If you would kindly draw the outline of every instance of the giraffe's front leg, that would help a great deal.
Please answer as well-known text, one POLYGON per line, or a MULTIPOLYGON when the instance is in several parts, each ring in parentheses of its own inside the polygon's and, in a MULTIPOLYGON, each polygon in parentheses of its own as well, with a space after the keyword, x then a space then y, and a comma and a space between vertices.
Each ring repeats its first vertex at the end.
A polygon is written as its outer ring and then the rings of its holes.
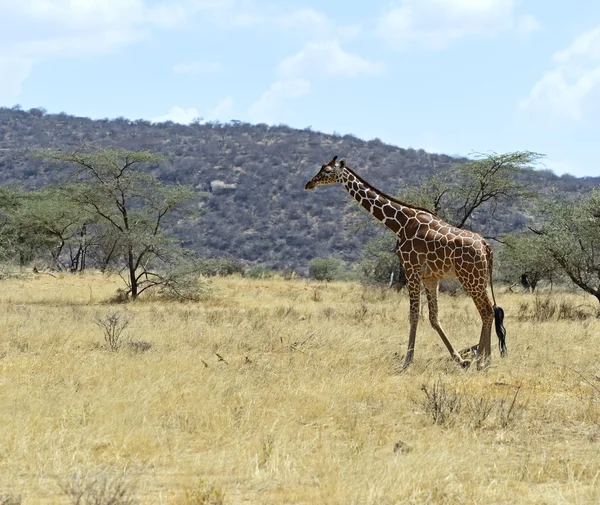
POLYGON ((419 315, 420 307, 420 302, 421 280, 419 274, 415 271, 410 271, 406 270, 407 282, 407 286, 409 294, 410 304, 410 315, 409 317, 410 325, 408 347, 407 352, 403 366, 404 369, 412 363, 413 359, 419 315))
POLYGON ((423 280, 428 302, 429 318, 431 326, 435 329, 438 334, 447 348, 451 356, 461 367, 465 368, 469 366, 470 362, 463 359, 463 358, 460 354, 456 352, 446 335, 438 320, 438 304, 437 300, 438 290, 438 279, 423 279, 423 280))

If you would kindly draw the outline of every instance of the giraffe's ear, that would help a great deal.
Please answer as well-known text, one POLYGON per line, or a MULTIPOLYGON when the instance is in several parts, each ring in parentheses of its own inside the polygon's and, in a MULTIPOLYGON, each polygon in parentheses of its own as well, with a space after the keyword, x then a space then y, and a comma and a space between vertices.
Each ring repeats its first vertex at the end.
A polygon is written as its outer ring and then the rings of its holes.
POLYGON ((346 159, 344 158, 342 158, 339 163, 341 168, 344 168, 346 165, 346 159))

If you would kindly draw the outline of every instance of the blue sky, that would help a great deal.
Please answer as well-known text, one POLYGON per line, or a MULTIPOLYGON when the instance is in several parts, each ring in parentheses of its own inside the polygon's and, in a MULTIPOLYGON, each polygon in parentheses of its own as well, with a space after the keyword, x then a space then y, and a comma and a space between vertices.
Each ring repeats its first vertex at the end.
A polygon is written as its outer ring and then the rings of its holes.
POLYGON ((467 155, 474 152, 530 150, 545 154, 545 166, 558 174, 600 175, 597 151, 600 116, 600 1, 509 0, 410 0, 357 2, 318 0, 0 0, 0 106, 44 107, 50 112, 62 112, 95 118, 123 116, 130 119, 171 120, 186 123, 199 116, 205 120, 264 122, 327 132, 350 133, 367 140, 377 137, 390 144, 453 155, 467 155))

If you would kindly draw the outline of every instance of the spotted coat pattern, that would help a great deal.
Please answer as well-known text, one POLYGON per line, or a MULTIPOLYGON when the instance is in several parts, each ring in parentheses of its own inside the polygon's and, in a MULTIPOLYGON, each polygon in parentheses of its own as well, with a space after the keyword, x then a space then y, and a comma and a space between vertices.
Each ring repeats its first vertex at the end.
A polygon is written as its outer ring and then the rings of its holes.
POLYGON ((344 159, 338 161, 335 156, 330 163, 323 165, 318 174, 306 184, 306 190, 321 185, 339 183, 370 213, 395 233, 397 237, 396 252, 405 270, 410 301, 410 324, 408 348, 404 365, 409 365, 413 359, 420 304, 421 284, 425 290, 428 303, 430 324, 437 332, 453 358, 462 365, 466 364, 450 343, 438 320, 438 284, 441 279, 457 278, 472 298, 482 319, 482 327, 477 352, 481 359, 488 360, 491 354, 491 330, 494 317, 493 306, 487 294, 487 285, 490 278, 493 254, 490 246, 479 234, 452 226, 427 210, 401 202, 383 193, 366 182, 347 166, 344 159))

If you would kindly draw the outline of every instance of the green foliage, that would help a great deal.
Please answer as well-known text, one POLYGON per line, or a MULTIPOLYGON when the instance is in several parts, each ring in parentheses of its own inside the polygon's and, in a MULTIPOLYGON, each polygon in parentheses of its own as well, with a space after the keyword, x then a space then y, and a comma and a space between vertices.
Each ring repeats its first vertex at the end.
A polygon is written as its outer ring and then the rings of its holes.
POLYGON ((404 285, 406 280, 398 258, 395 252, 396 246, 396 236, 390 233, 386 233, 369 241, 366 245, 362 252, 362 258, 359 264, 361 273, 362 280, 368 284, 373 284, 388 285, 392 278, 392 283, 397 289, 401 289, 404 285))
POLYGON ((81 271, 85 264, 85 252, 88 245, 86 239, 86 227, 94 221, 92 217, 64 198, 55 187, 47 187, 37 191, 29 192, 4 190, 3 225, 0 231, 5 259, 16 256, 22 266, 34 260, 40 260, 57 270, 81 271))
POLYGON ((164 231, 170 226, 172 230, 181 220, 192 216, 192 207, 184 205, 195 195, 193 191, 186 186, 164 184, 148 171, 140 170, 146 165, 152 166, 162 161, 161 157, 149 153, 119 150, 101 150, 89 153, 46 151, 36 153, 37 157, 67 164, 72 167, 67 181, 59 187, 58 192, 63 201, 76 208, 85 216, 92 216, 100 230, 98 243, 103 245, 104 262, 115 261, 128 288, 128 293, 134 300, 143 292, 151 288, 157 293, 188 298, 194 284, 189 278, 197 272, 197 268, 186 251, 179 246, 173 236, 164 231))
POLYGON ((267 268, 263 266, 255 266, 250 268, 245 272, 245 276, 256 279, 260 279, 271 278, 275 276, 276 272, 267 268))
POLYGON ((412 203, 427 208, 452 225, 459 227, 464 227, 483 206, 489 214, 496 210, 491 204, 514 201, 524 198, 534 197, 528 175, 531 170, 542 157, 540 154, 527 151, 520 151, 503 154, 478 154, 475 158, 465 163, 456 164, 446 171, 431 176, 419 186, 409 189, 404 199, 412 203))
POLYGON ((333 257, 327 258, 316 258, 312 260, 309 265, 309 274, 313 279, 321 281, 331 281, 339 279, 342 274, 342 262, 340 259, 333 257))
POLYGON ((557 197, 541 202, 540 214, 542 222, 537 231, 544 248, 560 269, 576 286, 600 300, 600 190, 595 189, 589 195, 569 198, 564 198, 557 197))
POLYGON ((552 283, 559 275, 560 268, 558 264, 546 249, 543 236, 530 233, 505 237, 503 246, 498 248, 497 263, 504 279, 508 282, 513 283, 520 282, 521 277, 525 275, 529 288, 534 291, 540 281, 546 280, 552 283))
POLYGON ((244 266, 239 261, 227 259, 206 259, 198 262, 198 270, 200 274, 206 277, 223 276, 238 274, 244 275, 245 270, 244 266))

